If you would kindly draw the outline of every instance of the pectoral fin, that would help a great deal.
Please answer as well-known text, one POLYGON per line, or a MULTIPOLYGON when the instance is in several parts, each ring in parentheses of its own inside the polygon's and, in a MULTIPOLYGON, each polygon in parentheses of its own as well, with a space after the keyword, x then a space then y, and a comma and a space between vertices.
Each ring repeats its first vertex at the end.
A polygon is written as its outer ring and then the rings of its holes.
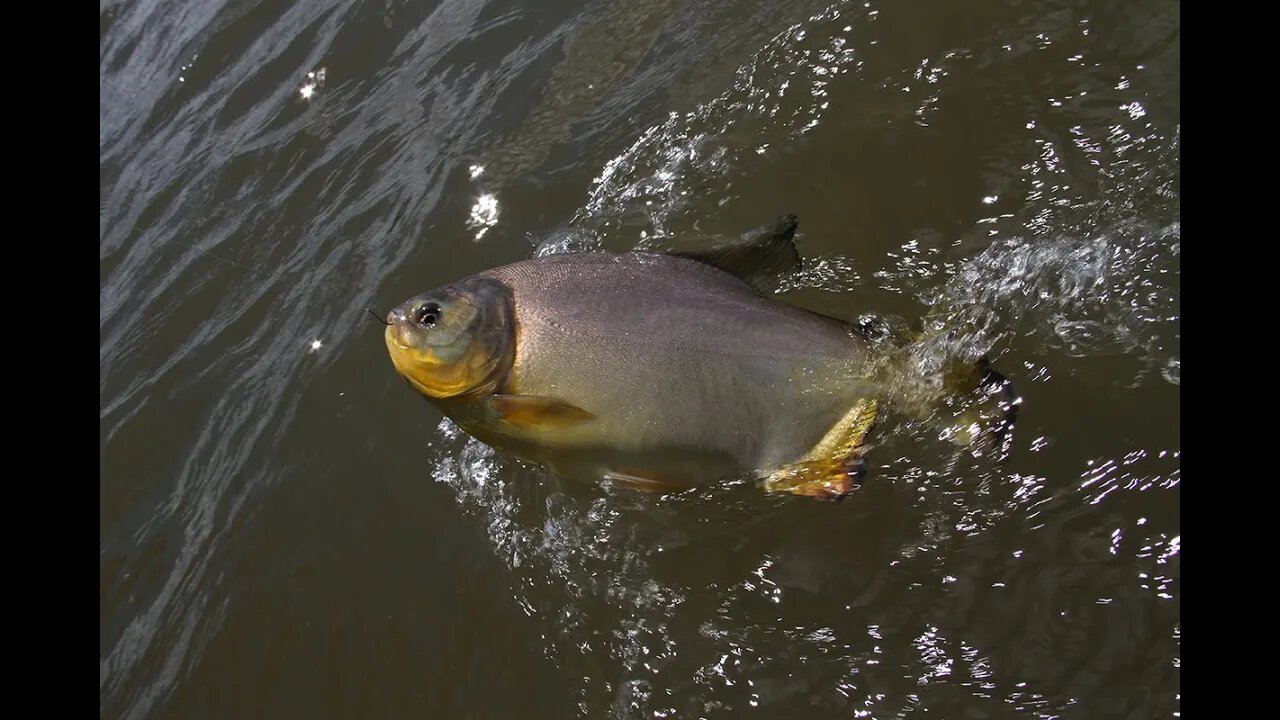
POLYGON ((491 410, 505 421, 522 428, 561 427, 570 426, 593 419, 596 415, 570 403, 551 397, 524 395, 493 395, 487 401, 491 410))

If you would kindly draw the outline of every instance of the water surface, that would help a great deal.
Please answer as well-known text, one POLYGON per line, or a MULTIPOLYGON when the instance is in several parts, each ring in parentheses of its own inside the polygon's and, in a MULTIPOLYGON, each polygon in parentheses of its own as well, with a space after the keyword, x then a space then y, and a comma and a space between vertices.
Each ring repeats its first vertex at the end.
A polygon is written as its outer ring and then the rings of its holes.
POLYGON ((1156 718, 1180 713, 1180 195, 1179 4, 1042 0, 757 3, 680 0, 364 2, 105 0, 100 3, 100 697, 102 717, 898 717, 920 710, 942 717, 1156 718), (988 353, 1024 398, 1011 456, 1002 466, 967 457, 919 426, 889 421, 863 489, 840 505, 768 496, 736 483, 669 496, 634 495, 564 482, 474 443, 395 377, 366 305, 383 311, 416 293, 495 265, 557 251, 631 249, 740 232, 785 211, 799 214, 805 268, 783 282, 787 301, 851 320, 867 315, 911 320, 933 310, 974 328, 959 341, 921 345, 919 359, 988 353))

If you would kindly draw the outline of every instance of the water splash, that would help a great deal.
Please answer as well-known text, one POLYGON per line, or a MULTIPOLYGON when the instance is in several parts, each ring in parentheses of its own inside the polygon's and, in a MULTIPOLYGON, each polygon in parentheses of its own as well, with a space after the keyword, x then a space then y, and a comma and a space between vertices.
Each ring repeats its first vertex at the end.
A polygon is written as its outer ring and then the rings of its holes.
POLYGON ((925 352, 936 357, 979 358, 1012 337, 1028 337, 1073 356, 1119 353, 1136 354, 1148 369, 1178 384, 1180 305, 1178 288, 1180 223, 1159 227, 1141 223, 1126 223, 1087 237, 1002 238, 970 261, 959 265, 936 291, 922 292, 922 300, 934 308, 934 328, 965 329, 937 336, 925 352))

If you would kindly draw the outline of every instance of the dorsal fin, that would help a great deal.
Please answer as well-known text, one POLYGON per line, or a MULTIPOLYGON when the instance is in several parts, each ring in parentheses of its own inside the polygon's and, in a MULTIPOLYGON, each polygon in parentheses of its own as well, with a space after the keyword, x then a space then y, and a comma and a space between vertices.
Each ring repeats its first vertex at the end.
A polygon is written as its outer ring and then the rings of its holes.
POLYGON ((794 236, 798 223, 795 214, 787 214, 776 219, 770 223, 745 232, 739 239, 722 243, 703 250, 675 252, 671 254, 712 265, 739 278, 763 292, 771 291, 780 276, 800 266, 800 257, 794 243, 794 236))

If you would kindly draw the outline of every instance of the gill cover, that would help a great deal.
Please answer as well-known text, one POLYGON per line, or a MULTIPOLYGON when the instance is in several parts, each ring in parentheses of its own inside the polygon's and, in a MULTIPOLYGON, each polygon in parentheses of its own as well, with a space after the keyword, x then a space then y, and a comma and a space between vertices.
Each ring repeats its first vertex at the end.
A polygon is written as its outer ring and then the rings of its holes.
POLYGON ((451 285, 414 297, 391 311, 385 331, 385 342, 395 370, 416 389, 430 398, 442 399, 491 393, 500 387, 512 364, 515 350, 512 300, 509 290, 495 279, 472 277, 451 285))

